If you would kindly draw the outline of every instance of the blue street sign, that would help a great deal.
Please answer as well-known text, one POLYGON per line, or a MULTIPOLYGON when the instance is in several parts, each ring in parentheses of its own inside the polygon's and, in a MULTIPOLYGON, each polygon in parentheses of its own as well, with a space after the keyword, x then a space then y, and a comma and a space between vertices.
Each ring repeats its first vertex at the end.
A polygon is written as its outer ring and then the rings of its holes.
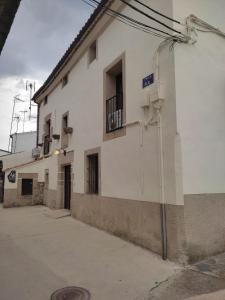
POLYGON ((154 74, 153 73, 149 75, 144 78, 142 82, 143 88, 144 88, 154 83, 154 74))

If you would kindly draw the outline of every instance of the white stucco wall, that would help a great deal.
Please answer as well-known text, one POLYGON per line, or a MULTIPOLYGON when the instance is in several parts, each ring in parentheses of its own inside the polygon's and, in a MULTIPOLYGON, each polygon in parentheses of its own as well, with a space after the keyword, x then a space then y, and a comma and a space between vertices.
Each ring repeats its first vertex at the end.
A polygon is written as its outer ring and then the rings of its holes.
MULTIPOLYGON (((196 45, 176 45, 175 50, 176 97, 178 128, 181 140, 183 167, 183 186, 185 194, 214 193, 225 193, 225 166, 224 162, 225 144, 225 45, 225 39, 211 33, 206 33, 198 32, 197 41, 196 45)), ((225 6, 225 0, 192 0, 188 1, 182 0, 174 0, 174 16, 182 20, 190 14, 194 14, 214 26, 219 28, 225 32, 225 20, 224 16, 225 6)))
POLYGON ((4 156, 9 154, 10 153, 4 150, 1 150, 0 148, 0 157, 3 156, 4 156))
POLYGON ((1 159, 3 162, 3 170, 10 168, 15 168, 16 166, 26 164, 26 163, 34 161, 34 160, 32 157, 32 152, 30 151, 23 151, 25 152, 21 152, 13 154, 6 155, 2 157, 1 157, 0 161, 1 159))
MULTIPOLYGON (((79 193, 84 193, 84 151, 101 146, 101 194, 104 196, 156 202, 160 201, 159 148, 159 140, 156 127, 150 127, 143 130, 143 146, 139 145, 141 133, 139 126, 127 127, 126 136, 103 142, 103 70, 125 52, 126 94, 126 123, 144 119, 143 110, 140 106, 143 97, 142 80, 145 76, 154 72, 153 65, 153 56, 161 40, 150 35, 133 29, 115 20, 97 38, 98 59, 88 66, 87 59, 87 50, 69 74, 69 83, 62 89, 60 84, 48 97, 48 104, 40 106, 40 113, 39 140, 42 140, 44 120, 45 116, 52 112, 52 119, 53 133, 61 134, 62 115, 69 110, 69 125, 75 130, 70 138, 68 150, 75 150, 74 171, 75 177, 73 191, 79 193)), ((167 203, 173 203, 182 204, 182 198, 176 190, 175 167, 175 161, 176 127, 174 77, 173 52, 166 49, 160 53, 160 79, 165 82, 166 99, 163 111, 163 130, 165 178, 165 194, 167 203)), ((155 0, 151 2, 152 7, 160 10, 168 15, 172 15, 172 1, 155 0)), ((53 141, 51 151, 60 148, 61 142, 53 141)), ((130 8, 125 8, 123 12, 137 17, 130 8)), ((51 165, 49 177, 55 172, 55 166, 51 165)), ((51 186, 55 186, 52 181, 51 186)), ((55 177, 55 185, 57 184, 55 177)))
POLYGON ((14 153, 31 150, 36 147, 36 135, 37 135, 36 131, 30 131, 32 132, 28 132, 16 133, 12 135, 11 152, 14 153))
POLYGON ((17 189, 18 172, 19 173, 38 173, 38 181, 40 182, 44 182, 44 171, 46 163, 47 162, 43 160, 39 160, 23 166, 19 166, 19 167, 6 170, 5 175, 5 189, 17 189), (12 170, 15 170, 17 174, 16 175, 16 182, 14 183, 9 182, 7 177, 8 175, 12 170))
POLYGON ((51 157, 44 159, 36 161, 34 161, 31 163, 27 163, 27 164, 11 168, 6 170, 5 175, 5 189, 17 189, 17 185, 18 173, 37 173, 38 175, 38 181, 40 182, 44 182, 45 180, 45 170, 47 169, 51 170, 51 176, 49 176, 49 189, 56 189, 57 187, 57 176, 58 172, 57 165, 57 156, 51 156, 51 157), (13 170, 15 170, 17 174, 16 178, 16 182, 14 183, 9 182, 7 178, 8 174, 13 170))

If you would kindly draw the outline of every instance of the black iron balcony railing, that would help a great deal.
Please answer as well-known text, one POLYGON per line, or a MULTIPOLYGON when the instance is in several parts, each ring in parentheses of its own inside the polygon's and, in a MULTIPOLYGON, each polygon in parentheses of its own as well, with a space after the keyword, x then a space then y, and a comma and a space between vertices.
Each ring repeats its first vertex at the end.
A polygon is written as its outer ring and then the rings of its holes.
POLYGON ((123 126, 123 96, 122 94, 118 94, 106 100, 106 131, 107 133, 112 132, 116 130, 121 129, 123 126))
POLYGON ((50 149, 50 145, 49 136, 45 136, 44 141, 44 155, 50 154, 49 153, 50 149))

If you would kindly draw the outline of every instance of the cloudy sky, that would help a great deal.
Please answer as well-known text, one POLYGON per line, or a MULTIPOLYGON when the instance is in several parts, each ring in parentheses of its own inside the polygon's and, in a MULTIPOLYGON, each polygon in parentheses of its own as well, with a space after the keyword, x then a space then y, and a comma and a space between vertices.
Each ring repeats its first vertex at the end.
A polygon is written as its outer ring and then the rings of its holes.
MULTIPOLYGON (((19 131, 22 131, 22 123, 23 116, 20 112, 29 108, 29 94, 26 90, 26 82, 36 82, 36 89, 40 86, 49 74, 79 31, 93 10, 80 0, 22 0, 14 22, 2 53, 0 57, 0 149, 7 149, 8 145, 8 139, 10 128, 14 96, 19 95, 19 98, 26 101, 24 103, 20 102, 16 102, 16 115, 20 116, 19 131)), ((27 120, 25 123, 25 130, 35 130, 36 126, 35 119, 28 120, 29 113, 27 113, 27 120)), ((13 124, 13 131, 16 131, 16 118, 13 124)), ((32 107, 32 115, 35 115, 35 107, 32 107)))

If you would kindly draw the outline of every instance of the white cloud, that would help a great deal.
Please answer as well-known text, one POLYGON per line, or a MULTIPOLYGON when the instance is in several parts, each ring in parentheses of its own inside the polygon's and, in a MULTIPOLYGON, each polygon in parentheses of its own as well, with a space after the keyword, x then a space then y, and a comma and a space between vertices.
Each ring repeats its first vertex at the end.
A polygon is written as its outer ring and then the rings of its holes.
MULTIPOLYGON (((0 148, 7 148, 14 96, 20 93, 20 97, 28 102, 16 104, 16 114, 23 110, 28 110, 29 106, 29 95, 25 89, 26 80, 29 79, 36 82, 36 87, 40 86, 47 77, 86 21, 92 10, 79 0, 22 0, 20 6, 10 33, 0 59, 0 148)), ((26 123, 25 130, 33 130, 36 126, 34 120, 26 123)), ((19 123, 20 132, 22 128, 22 122, 19 123)), ((15 123, 13 129, 15 131, 15 123)))

